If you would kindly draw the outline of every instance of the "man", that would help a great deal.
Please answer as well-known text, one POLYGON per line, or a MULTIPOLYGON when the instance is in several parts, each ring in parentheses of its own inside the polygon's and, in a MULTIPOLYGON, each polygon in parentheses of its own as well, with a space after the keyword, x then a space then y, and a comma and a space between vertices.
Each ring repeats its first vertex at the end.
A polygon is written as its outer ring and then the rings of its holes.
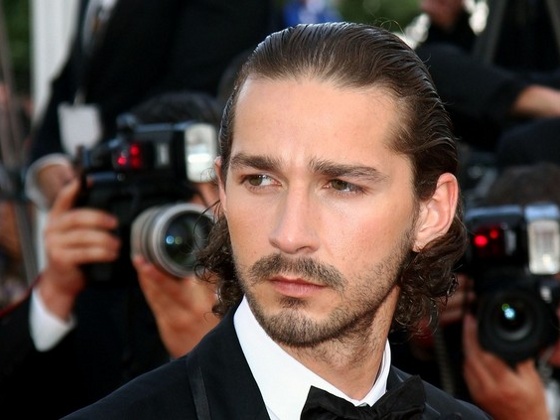
POLYGON ((373 406, 378 418, 486 418, 482 411, 390 366, 391 354, 386 338, 393 322, 409 325, 429 311, 438 299, 445 299, 454 284, 450 268, 464 251, 465 238, 458 207, 457 156, 448 118, 421 61, 398 37, 378 28, 353 23, 330 23, 292 27, 267 37, 244 64, 221 122, 221 155, 216 162, 221 207, 219 219, 200 258, 208 276, 219 276, 217 312, 226 317, 187 355, 137 379, 106 398, 67 418, 167 418, 232 419, 367 418, 357 414, 331 414, 320 400, 321 389, 328 391, 330 400, 340 398, 344 411, 355 411, 357 405, 373 406))

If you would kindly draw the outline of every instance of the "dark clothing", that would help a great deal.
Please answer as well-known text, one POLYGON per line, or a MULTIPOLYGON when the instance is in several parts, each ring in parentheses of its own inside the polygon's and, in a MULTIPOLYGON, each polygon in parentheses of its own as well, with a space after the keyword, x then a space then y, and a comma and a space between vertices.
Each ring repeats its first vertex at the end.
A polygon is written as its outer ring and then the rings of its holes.
POLYGON ((462 400, 469 402, 473 402, 463 377, 462 369, 464 360, 462 345, 462 322, 457 322, 438 329, 431 336, 419 338, 412 338, 408 332, 401 330, 394 331, 390 334, 391 354, 392 364, 408 373, 421 376, 426 381, 462 400))
MULTIPOLYGON (((105 420, 131 418, 139 420, 160 418, 165 419, 269 419, 265 404, 242 351, 233 324, 233 311, 230 312, 223 321, 201 341, 197 347, 185 357, 178 359, 134 380, 102 400, 67 417, 67 419, 84 419, 101 418, 105 420)), ((475 406, 455 399, 442 391, 424 382, 426 397, 426 407, 422 418, 427 419, 453 418, 476 419, 489 418, 475 406), (455 413, 459 417, 451 417, 455 413)), ((388 390, 393 388, 410 376, 392 366, 388 380, 388 390)))
MULTIPOLYGON (((97 104, 100 108, 103 128, 103 139, 113 138, 116 128, 115 117, 158 93, 180 90, 202 91, 216 96, 221 75, 235 56, 248 48, 252 48, 271 31, 274 20, 272 2, 259 0, 120 0, 115 5, 101 40, 89 55, 84 52, 82 34, 79 30, 67 61, 59 75, 52 83, 50 99, 41 122, 32 141, 31 162, 47 154, 62 151, 58 118, 58 105, 64 102, 73 103, 79 91, 84 95, 85 103, 97 104)), ((87 1, 82 1, 79 21, 81 26, 87 6, 87 1)))
POLYGON ((101 288, 88 287, 78 298, 75 311, 77 327, 50 351, 40 352, 35 349, 29 330, 29 298, 0 317, 0 417, 7 420, 25 418, 56 419, 102 397, 134 377, 169 361, 169 356, 159 337, 155 321, 138 285, 132 284, 101 288), (26 402, 26 398, 32 398, 32 403, 26 402))
POLYGON ((527 123, 516 128, 510 130, 503 135, 498 144, 496 161, 499 169, 501 170, 509 166, 526 165, 535 164, 539 162, 548 162, 560 164, 560 118, 546 118, 527 123))
POLYGON ((508 114, 513 103, 521 91, 527 86, 528 82, 511 72, 497 67, 484 65, 475 60, 461 49, 453 45, 444 43, 427 43, 417 48, 418 55, 427 65, 436 87, 451 116, 456 134, 462 141, 481 150, 495 152, 497 140, 502 131, 511 123, 508 114))
POLYGON ((555 11, 560 10, 557 5, 553 8, 549 7, 550 0, 505 0, 506 5, 501 16, 497 7, 494 11, 492 6, 497 5, 499 1, 490 1, 490 10, 489 21, 499 25, 495 41, 487 38, 483 41, 496 43, 495 52, 491 59, 494 64, 524 74, 532 72, 544 72, 553 71, 560 66, 560 50, 557 44, 552 22, 560 23, 560 15, 554 16, 555 11))

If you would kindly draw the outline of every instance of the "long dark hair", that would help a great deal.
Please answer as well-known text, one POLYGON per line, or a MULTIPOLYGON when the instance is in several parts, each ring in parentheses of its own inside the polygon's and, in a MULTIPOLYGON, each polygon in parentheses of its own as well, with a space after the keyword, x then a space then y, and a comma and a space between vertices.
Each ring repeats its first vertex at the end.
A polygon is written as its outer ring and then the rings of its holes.
MULTIPOLYGON (((267 37, 248 58, 240 72, 222 118, 220 138, 220 152, 222 160, 222 180, 227 174, 235 128, 235 113, 239 92, 248 77, 278 80, 300 77, 329 81, 340 87, 359 88, 380 87, 392 94, 402 112, 403 124, 394 128, 394 140, 390 146, 395 152, 407 156, 412 163, 415 195, 418 201, 429 199, 434 194, 440 174, 448 172, 456 175, 458 163, 456 141, 452 133, 450 121, 426 68, 414 51, 395 35, 381 28, 355 23, 335 23, 304 25, 288 28, 267 37)), ((465 250, 466 234, 462 219, 462 209, 460 203, 449 232, 426 245, 419 253, 411 252, 398 281, 402 292, 394 318, 397 323, 407 327, 431 312, 437 302, 446 298, 455 280, 452 273, 453 266, 465 250)), ((200 255, 199 274, 203 276, 218 276, 219 301, 214 310, 222 315, 241 300, 242 292, 235 272, 227 223, 222 216, 213 229, 207 246, 200 255)))

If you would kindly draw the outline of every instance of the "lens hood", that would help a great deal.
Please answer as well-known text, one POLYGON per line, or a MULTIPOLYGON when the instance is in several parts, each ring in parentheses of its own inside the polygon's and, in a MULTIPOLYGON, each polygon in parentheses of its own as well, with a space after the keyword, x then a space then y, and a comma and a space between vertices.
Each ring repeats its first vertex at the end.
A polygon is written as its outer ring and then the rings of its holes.
POLYGON ((196 260, 196 252, 202 248, 206 243, 208 235, 213 224, 213 219, 202 205, 190 203, 177 203, 167 205, 150 207, 138 215, 133 222, 131 230, 131 254, 141 254, 144 258, 172 275, 181 278, 192 274, 196 260))

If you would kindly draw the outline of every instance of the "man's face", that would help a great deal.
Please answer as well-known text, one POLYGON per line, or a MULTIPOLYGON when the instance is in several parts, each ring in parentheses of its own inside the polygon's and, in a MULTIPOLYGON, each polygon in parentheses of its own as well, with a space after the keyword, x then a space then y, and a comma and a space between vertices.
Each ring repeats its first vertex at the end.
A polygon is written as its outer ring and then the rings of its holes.
POLYGON ((253 313, 273 339, 290 346, 307 346, 370 326, 376 313, 390 321, 398 295, 395 284, 403 259, 415 243, 414 221, 416 214, 410 162, 404 156, 395 154, 388 146, 401 121, 394 99, 383 89, 360 90, 336 87, 327 81, 306 80, 248 80, 239 95, 230 163, 224 186, 221 181, 220 198, 228 223, 236 268, 253 313))

